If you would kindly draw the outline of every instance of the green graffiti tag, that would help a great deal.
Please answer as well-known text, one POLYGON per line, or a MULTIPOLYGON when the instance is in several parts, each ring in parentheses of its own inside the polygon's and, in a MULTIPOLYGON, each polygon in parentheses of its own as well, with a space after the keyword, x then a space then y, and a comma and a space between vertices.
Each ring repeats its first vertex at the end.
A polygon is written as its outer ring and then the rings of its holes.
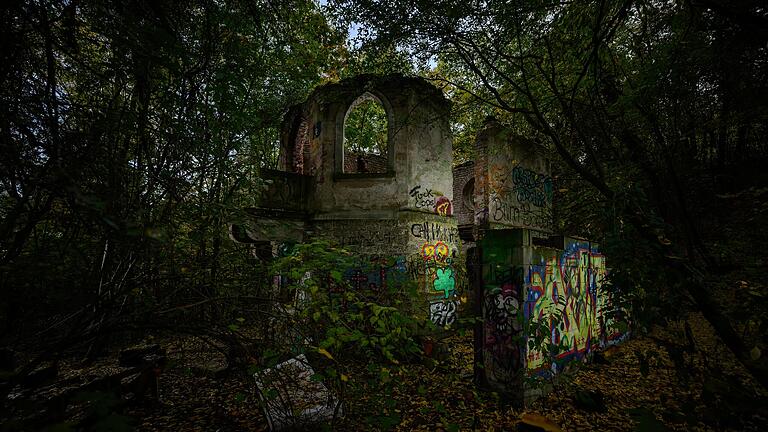
POLYGON ((436 278, 433 286, 436 291, 442 291, 444 294, 444 298, 448 299, 454 291, 455 287, 455 279, 452 268, 438 268, 436 271, 436 278))

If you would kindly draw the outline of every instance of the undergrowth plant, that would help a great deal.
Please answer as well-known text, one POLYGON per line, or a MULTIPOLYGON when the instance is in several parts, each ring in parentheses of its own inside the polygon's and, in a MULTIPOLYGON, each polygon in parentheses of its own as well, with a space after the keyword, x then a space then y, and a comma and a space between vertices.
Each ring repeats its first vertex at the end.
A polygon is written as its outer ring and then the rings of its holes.
POLYGON ((396 267, 396 259, 361 257, 322 240, 309 243, 295 245, 292 250, 274 263, 273 272, 282 276, 287 283, 286 289, 293 294, 290 301, 279 308, 281 316, 290 330, 283 346, 275 347, 274 355, 266 365, 271 367, 289 354, 306 353, 317 373, 312 379, 321 381, 342 399, 349 385, 362 385, 386 393, 391 386, 391 368, 397 368, 403 362, 417 361, 422 355, 420 337, 435 330, 423 310, 417 307, 423 303, 415 283, 399 270, 393 270, 379 287, 354 287, 348 277, 353 274, 366 274, 396 267), (361 371, 364 377, 354 377, 352 370, 361 371))

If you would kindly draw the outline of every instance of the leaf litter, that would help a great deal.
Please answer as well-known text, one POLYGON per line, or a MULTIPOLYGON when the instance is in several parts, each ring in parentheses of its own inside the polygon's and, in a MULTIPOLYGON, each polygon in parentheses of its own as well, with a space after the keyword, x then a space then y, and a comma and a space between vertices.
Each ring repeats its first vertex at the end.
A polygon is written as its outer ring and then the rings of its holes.
MULTIPOLYGON (((471 332, 460 332, 442 340, 449 349, 446 358, 415 363, 377 365, 351 364, 345 375, 344 416, 329 428, 336 430, 450 431, 459 430, 497 431, 517 430, 523 418, 526 424, 550 425, 538 430, 590 431, 702 431, 729 430, 768 431, 768 413, 765 407, 766 393, 750 376, 718 338, 701 314, 690 314, 687 320, 696 349, 686 351, 685 322, 671 322, 602 352, 596 362, 572 364, 571 370, 558 376, 551 391, 523 409, 509 406, 499 394, 480 391, 472 384, 473 340, 471 332), (600 405, 589 405, 595 399, 601 399, 600 405)), ((181 362, 177 362, 160 377, 160 402, 143 404, 128 412, 137 420, 138 431, 177 430, 262 431, 268 428, 258 401, 252 376, 244 371, 233 370, 222 378, 196 375, 181 362)))

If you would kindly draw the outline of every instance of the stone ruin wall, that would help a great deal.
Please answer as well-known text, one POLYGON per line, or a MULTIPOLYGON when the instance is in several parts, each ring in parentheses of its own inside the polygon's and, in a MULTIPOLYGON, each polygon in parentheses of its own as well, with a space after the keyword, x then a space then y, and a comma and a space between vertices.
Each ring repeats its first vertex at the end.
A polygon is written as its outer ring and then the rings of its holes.
POLYGON ((523 137, 514 134, 494 120, 489 120, 478 135, 476 148, 477 158, 475 165, 475 202, 477 206, 475 217, 475 224, 486 229, 524 228, 547 232, 553 232, 553 183, 550 164, 539 145, 523 137))
POLYGON ((438 326, 453 324, 470 294, 464 261, 468 247, 479 245, 486 259, 493 254, 491 261, 482 263, 483 281, 476 299, 482 306, 484 375, 499 390, 521 387, 519 371, 541 372, 570 360, 584 358, 594 346, 623 338, 612 324, 601 318, 600 310, 611 301, 599 292, 606 273, 605 260, 594 244, 573 239, 566 241, 553 235, 553 182, 550 165, 537 144, 511 133, 491 118, 476 137, 476 160, 452 167, 451 133, 448 124, 448 104, 441 92, 423 80, 414 78, 363 76, 318 88, 305 103, 290 110, 282 136, 280 167, 301 177, 303 184, 309 184, 301 218, 279 221, 293 233, 302 232, 300 241, 323 238, 358 254, 362 260, 377 264, 345 275, 355 288, 384 289, 388 282, 406 276, 417 282, 430 318, 438 326), (381 174, 350 174, 342 162, 344 118, 350 106, 363 94, 373 94, 383 105, 388 116, 388 153, 375 162, 381 174), (514 334, 520 330, 515 317, 522 312, 526 320, 538 319, 554 311, 562 318, 551 330, 554 341, 568 346, 556 360, 512 343, 514 334), (552 298, 557 295, 564 296, 565 306, 553 305, 552 298), (494 239, 492 246, 483 238, 494 239))
POLYGON ((303 174, 312 176, 313 192, 306 223, 307 240, 324 239, 344 247, 375 263, 387 260, 388 264, 374 265, 372 270, 348 275, 353 285, 380 290, 395 273, 405 274, 416 280, 424 297, 424 306, 435 324, 442 326, 455 322, 461 298, 461 287, 465 286, 459 236, 454 209, 452 166, 452 139, 448 122, 449 104, 440 91, 422 79, 397 76, 362 76, 317 88, 306 102, 290 112, 283 135, 281 168, 301 167, 303 174), (344 120, 349 109, 360 96, 371 94, 381 102, 388 116, 388 151, 386 157, 367 155, 366 159, 379 173, 351 173, 355 158, 342 157, 344 120))

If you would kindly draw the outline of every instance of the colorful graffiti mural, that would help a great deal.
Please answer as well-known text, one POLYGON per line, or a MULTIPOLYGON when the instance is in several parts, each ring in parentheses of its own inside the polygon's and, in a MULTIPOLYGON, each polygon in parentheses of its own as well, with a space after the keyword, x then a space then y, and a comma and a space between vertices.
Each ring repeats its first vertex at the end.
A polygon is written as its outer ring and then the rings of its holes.
MULTIPOLYGON (((459 288, 465 281, 454 264, 459 250, 441 241, 424 242, 418 254, 391 258, 374 256, 361 258, 360 265, 345 271, 343 277, 355 291, 368 291, 375 294, 384 294, 403 285, 408 279, 415 281, 420 290, 425 296, 429 304, 428 315, 432 322, 443 327, 454 323, 459 309, 459 288)), ((342 295, 344 291, 341 284, 335 284, 329 279, 329 293, 333 298, 337 298, 341 304, 345 303, 342 295)))
POLYGON ((444 326, 454 322, 456 313, 456 275, 454 271, 453 262, 457 254, 457 250, 451 251, 448 245, 441 241, 424 243, 421 250, 420 260, 411 263, 413 274, 420 285, 426 287, 426 292, 431 299, 429 311, 431 321, 437 325, 444 326))
POLYGON ((530 265, 525 276, 526 292, 523 308, 525 320, 548 324, 549 330, 547 345, 556 346, 553 355, 533 349, 526 351, 527 367, 530 372, 555 371, 565 363, 577 359, 582 359, 595 348, 623 336, 614 329, 611 320, 604 312, 611 307, 609 295, 602 287, 606 279, 606 272, 605 258, 594 245, 583 241, 571 241, 561 253, 545 249, 539 250, 539 263, 530 265))
MULTIPOLYGON (((424 293, 429 304, 428 315, 435 325, 443 327, 455 322, 460 304, 459 295, 462 286, 467 280, 461 274, 459 263, 460 237, 456 224, 441 218, 434 219, 410 224, 410 244, 418 249, 418 254, 410 257, 406 262, 409 276, 416 281, 420 291, 424 293)), ((439 196, 435 201, 435 211, 442 216, 450 216, 450 201, 439 196), (439 206, 449 206, 440 211, 439 206)))
POLYGON ((532 231, 519 230, 498 230, 481 242, 483 249, 483 294, 482 298, 483 322, 482 354, 485 380, 491 385, 506 391, 522 374, 546 376, 559 371, 570 361, 583 359, 596 348, 612 344, 626 336, 611 318, 612 301, 605 286, 607 273, 605 258, 594 244, 586 241, 566 239, 563 250, 550 247, 524 245, 532 231))
MULTIPOLYGON (((444 242, 425 242, 419 255, 408 258, 401 256, 392 258, 375 256, 361 258, 359 266, 346 270, 343 276, 353 290, 360 292, 367 291, 373 294, 384 294, 400 287, 409 279, 414 280, 426 295, 429 301, 429 318, 435 325, 443 327, 453 324, 456 320, 459 306, 457 276, 453 264, 457 251, 449 248, 444 242)), ((329 277, 328 283, 330 296, 344 308, 346 307, 343 284, 334 283, 329 277)))

